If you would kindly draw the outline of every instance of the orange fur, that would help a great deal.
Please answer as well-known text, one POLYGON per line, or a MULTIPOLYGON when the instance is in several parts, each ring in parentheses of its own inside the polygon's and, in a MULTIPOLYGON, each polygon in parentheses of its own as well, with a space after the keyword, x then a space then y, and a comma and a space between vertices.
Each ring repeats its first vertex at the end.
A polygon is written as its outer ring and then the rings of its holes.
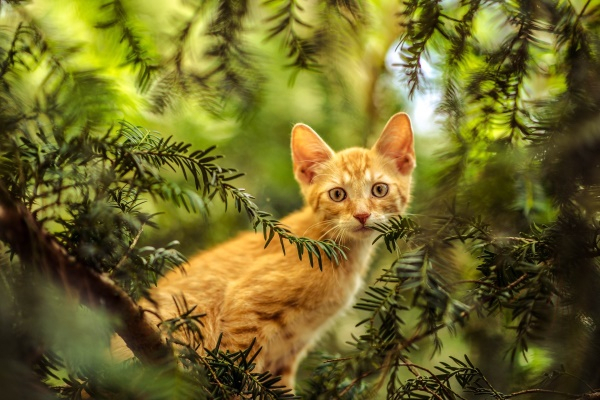
MULTIPOLYGON (((407 114, 400 113, 392 116, 373 149, 353 148, 334 153, 311 128, 302 124, 295 125, 292 132, 292 154, 295 174, 305 199, 305 207, 281 220, 294 234, 320 240, 331 239, 347 247, 347 259, 336 265, 325 259, 322 270, 310 267, 307 260, 299 261, 294 246, 286 245, 286 256, 282 253, 279 242, 275 239, 265 250, 262 235, 249 232, 191 258, 185 272, 173 271, 166 275, 150 293, 155 304, 143 300, 142 306, 165 318, 176 316, 172 296, 184 294, 189 305, 196 304, 198 312, 204 313, 204 347, 211 349, 222 331, 221 348, 235 351, 246 348, 254 337, 263 349, 256 361, 258 371, 269 371, 282 377, 282 383, 292 388, 298 362, 319 335, 339 313, 351 305, 366 273, 374 235, 365 225, 386 222, 389 217, 403 213, 409 201, 412 170, 415 164, 412 129, 407 114), (374 196, 372 187, 378 183, 387 184, 388 193, 381 197, 374 196), (334 201, 328 193, 338 187, 347 195, 342 201, 334 201)), ((117 338, 113 342, 113 353, 122 356, 130 354, 122 341, 117 338)))

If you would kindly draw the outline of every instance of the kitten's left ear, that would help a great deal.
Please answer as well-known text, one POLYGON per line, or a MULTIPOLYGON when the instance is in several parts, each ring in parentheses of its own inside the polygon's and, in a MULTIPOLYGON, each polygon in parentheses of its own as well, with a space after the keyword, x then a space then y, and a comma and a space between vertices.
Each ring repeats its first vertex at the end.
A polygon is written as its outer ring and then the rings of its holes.
POLYGON ((384 128, 380 137, 372 148, 380 154, 393 159, 399 172, 405 175, 410 174, 416 165, 416 159, 413 144, 413 133, 409 116, 405 113, 400 112, 392 116, 384 128))
POLYGON ((314 170, 315 167, 331 158, 334 154, 333 150, 323 141, 317 133, 308 126, 303 124, 297 124, 293 127, 291 143, 294 173, 298 181, 305 184, 309 184, 316 174, 314 170))

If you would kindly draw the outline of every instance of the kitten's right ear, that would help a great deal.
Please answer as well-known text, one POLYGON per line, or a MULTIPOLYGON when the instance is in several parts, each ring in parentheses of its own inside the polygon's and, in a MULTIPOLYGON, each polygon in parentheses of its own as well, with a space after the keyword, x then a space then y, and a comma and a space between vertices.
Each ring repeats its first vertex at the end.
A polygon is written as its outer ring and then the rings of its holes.
POLYGON ((304 124, 296 124, 292 130, 291 146, 294 172, 296 179, 303 184, 310 184, 315 175, 314 167, 330 159, 334 154, 333 150, 323 141, 317 133, 308 126, 304 124))
POLYGON ((412 172, 416 165, 415 151, 413 145, 413 133, 409 116, 405 113, 401 112, 392 116, 384 128, 380 137, 373 147, 378 153, 394 160, 397 170, 404 175, 408 175, 412 172))

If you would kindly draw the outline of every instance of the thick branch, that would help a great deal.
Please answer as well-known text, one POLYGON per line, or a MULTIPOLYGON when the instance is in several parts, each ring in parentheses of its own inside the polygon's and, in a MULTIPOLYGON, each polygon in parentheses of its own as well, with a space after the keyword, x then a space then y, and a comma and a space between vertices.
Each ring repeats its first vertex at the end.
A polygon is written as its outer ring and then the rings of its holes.
POLYGON ((79 297, 82 302, 91 306, 101 306, 118 316, 123 323, 116 331, 136 356, 144 362, 156 364, 169 362, 173 358, 171 350, 162 339, 158 330, 146 320, 141 308, 120 288, 107 277, 87 268, 67 253, 63 246, 50 234, 40 226, 25 205, 11 198, 10 194, 0 184, 0 240, 6 242, 24 263, 38 268, 56 282, 68 293, 79 297))

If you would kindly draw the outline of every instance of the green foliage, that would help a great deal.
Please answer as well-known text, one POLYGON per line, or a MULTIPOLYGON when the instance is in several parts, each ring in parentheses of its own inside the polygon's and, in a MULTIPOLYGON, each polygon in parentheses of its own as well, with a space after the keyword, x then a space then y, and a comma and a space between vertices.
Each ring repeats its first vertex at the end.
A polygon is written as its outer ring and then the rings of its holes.
POLYGON ((295 399, 299 398, 291 394, 291 390, 278 384, 281 378, 272 376, 269 372, 253 372, 254 366, 253 361, 261 349, 256 350, 254 341, 246 350, 233 353, 220 351, 220 340, 214 350, 207 351, 207 357, 200 357, 196 351, 188 352, 186 361, 190 366, 204 365, 208 371, 209 379, 216 389, 210 394, 210 398, 221 399, 227 399, 235 395, 240 395, 251 398, 278 399, 295 399))
POLYGON ((280 34, 285 36, 285 45, 289 48, 288 57, 293 59, 293 64, 308 69, 315 69, 317 65, 316 56, 318 48, 311 40, 300 37, 295 26, 307 28, 312 28, 312 26, 303 21, 299 16, 299 12, 304 11, 304 8, 295 0, 279 2, 275 0, 270 0, 266 4, 273 4, 276 9, 275 14, 268 18, 268 22, 272 22, 274 25, 270 30, 270 39, 280 34))
POLYGON ((142 90, 147 90, 159 68, 154 57, 150 53, 149 49, 150 43, 144 42, 142 36, 129 15, 129 11, 126 2, 116 0, 99 5, 99 10, 102 17, 95 26, 100 29, 114 29, 118 31, 120 42, 125 43, 127 52, 125 56, 124 65, 130 65, 137 69, 136 85, 142 90))
MULTIPOLYGON (((594 330, 600 308, 594 294, 598 289, 598 239, 600 167, 597 156, 598 97, 590 82, 596 82, 598 7, 591 2, 554 2, 408 1, 403 11, 406 29, 400 40, 401 68, 413 97, 423 84, 422 65, 426 59, 437 64, 443 100, 439 108, 450 141, 440 158, 443 162, 429 206, 419 206, 424 215, 399 218, 373 228, 396 258, 355 307, 368 313, 361 323, 365 333, 356 338, 349 356, 330 360, 315 374, 305 396, 318 399, 321 393, 335 393, 338 398, 350 398, 350 390, 386 384, 386 398, 462 398, 468 393, 500 399, 540 392, 554 398, 579 397, 598 386, 597 361, 583 354, 574 356, 584 339, 584 348, 597 348, 599 342, 594 330), (509 390, 498 390, 468 358, 430 368, 411 362, 418 342, 432 343, 434 351, 442 351, 442 330, 455 331, 460 326, 468 336, 472 320, 503 321, 511 333, 498 342, 502 348, 482 347, 482 351, 509 355, 508 360, 526 359, 533 345, 553 348, 553 365, 564 365, 579 375, 580 381, 561 380, 533 390, 506 385, 509 390), (461 390, 450 387, 450 379, 455 377, 461 390)), ((488 345, 496 331, 491 327, 474 339, 488 345)), ((492 370, 504 361, 499 356, 489 356, 498 363, 487 367, 492 370)))
MULTIPOLYGON (((94 271, 99 280, 114 280, 134 298, 141 296, 168 270, 182 266, 187 260, 176 248, 177 240, 163 246, 138 246, 145 227, 157 228, 155 212, 149 211, 148 202, 159 200, 207 217, 209 204, 219 201, 247 214, 254 229, 262 229, 267 246, 276 235, 282 244, 285 239, 296 246, 299 255, 321 266, 324 256, 337 262, 345 255, 340 245, 295 236, 277 220, 254 203, 251 195, 231 183, 244 175, 216 163, 221 157, 214 154, 215 145, 196 151, 191 145, 115 118, 120 95, 113 81, 98 71, 79 69, 73 59, 79 50, 60 48, 23 8, 18 26, 5 25, 0 43, 2 99, 0 137, 0 181, 2 218, 6 218, 14 203, 24 207, 46 236, 34 240, 55 241, 67 258, 94 271)), ((276 385, 280 378, 254 371, 254 348, 230 355, 217 347, 200 356, 196 351, 201 340, 201 317, 183 301, 179 303, 181 315, 160 325, 170 339, 167 345, 179 348, 177 365, 151 366, 138 363, 118 364, 108 358, 108 339, 118 323, 83 317, 76 302, 58 312, 42 305, 56 306, 69 301, 56 294, 42 296, 50 284, 36 273, 35 266, 48 264, 42 253, 32 248, 33 264, 23 262, 14 248, 6 247, 12 259, 2 258, 1 277, 6 286, 3 292, 2 337, 21 337, 17 344, 7 340, 2 346, 3 369, 24 371, 22 382, 6 382, 7 393, 16 398, 51 397, 53 393, 63 398, 80 398, 84 391, 98 398, 121 398, 150 395, 154 398, 229 398, 235 394, 265 398, 293 398, 288 389, 276 385), (27 296, 28 292, 38 289, 41 295, 27 296)), ((128 2, 101 4, 97 30, 118 32, 120 42, 125 49, 123 68, 133 67, 140 92, 156 96, 156 83, 173 68, 170 62, 162 66, 157 53, 147 41, 134 18, 128 2)), ((221 4, 210 31, 217 43, 209 53, 221 62, 208 76, 209 91, 227 97, 247 83, 243 76, 234 76, 251 68, 241 41, 236 49, 233 43, 243 30, 243 23, 232 27, 231 10, 242 3, 221 4), (234 58, 243 64, 234 66, 234 58)), ((7 229, 2 238, 19 241, 7 229)), ((248 90, 248 95, 256 96, 256 87, 248 90)), ((246 11, 238 10, 239 22, 246 11)))

